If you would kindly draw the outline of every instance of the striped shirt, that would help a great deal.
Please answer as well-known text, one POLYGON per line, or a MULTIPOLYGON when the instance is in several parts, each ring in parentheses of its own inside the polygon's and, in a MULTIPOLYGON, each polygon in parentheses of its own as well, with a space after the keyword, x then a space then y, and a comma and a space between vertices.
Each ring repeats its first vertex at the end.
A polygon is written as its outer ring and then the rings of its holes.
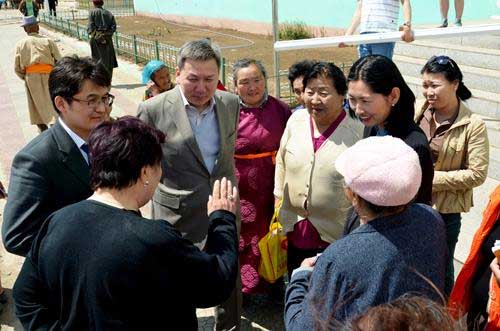
POLYGON ((361 14, 360 31, 361 33, 368 32, 386 32, 397 31, 400 5, 400 0, 357 0, 362 1, 361 14))

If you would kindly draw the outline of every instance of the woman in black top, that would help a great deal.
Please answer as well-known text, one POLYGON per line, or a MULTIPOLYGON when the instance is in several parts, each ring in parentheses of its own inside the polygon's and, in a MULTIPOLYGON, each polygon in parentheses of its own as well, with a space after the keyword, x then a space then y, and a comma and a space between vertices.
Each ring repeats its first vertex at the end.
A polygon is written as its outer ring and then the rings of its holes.
POLYGON ((100 124, 92 133, 89 140, 91 163, 91 184, 95 191, 89 199, 66 207, 52 214, 42 227, 24 264, 13 290, 17 315, 26 330, 197 330, 196 307, 210 307, 223 302, 229 295, 235 284, 237 272, 237 247, 235 217, 237 191, 225 178, 215 182, 212 195, 207 203, 210 222, 205 249, 203 253, 186 239, 170 224, 162 220, 151 220, 141 217, 140 210, 151 198, 160 179, 162 171, 160 164, 164 134, 133 117, 125 117, 116 121, 100 124))
MULTIPOLYGON (((422 172, 422 182, 414 202, 431 205, 432 193, 432 183, 434 172, 428 141, 424 133, 414 122, 414 111, 415 96, 404 80, 396 65, 388 58, 378 55, 370 55, 359 59, 353 64, 348 75, 348 98, 351 115, 358 117, 365 126, 364 137, 390 135, 401 139, 408 145, 414 149, 418 155, 422 172)), ((351 214, 346 223, 344 234, 349 233, 359 225, 356 215, 351 214)))

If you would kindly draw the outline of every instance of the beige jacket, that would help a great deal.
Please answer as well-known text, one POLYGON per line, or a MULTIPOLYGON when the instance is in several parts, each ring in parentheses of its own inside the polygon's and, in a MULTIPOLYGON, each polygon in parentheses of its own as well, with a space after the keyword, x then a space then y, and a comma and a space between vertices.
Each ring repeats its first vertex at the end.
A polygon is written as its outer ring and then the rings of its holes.
MULTIPOLYGON (((489 161, 489 144, 485 124, 479 116, 471 112, 464 103, 460 102, 459 113, 454 123, 445 135, 442 147, 435 165, 435 170, 433 182, 433 207, 441 213, 453 213, 468 212, 473 205, 473 188, 482 184, 486 180, 489 161)), ((417 109, 415 119, 418 124, 425 110, 423 107, 417 109)))
POLYGON ((332 242, 342 236, 347 210, 350 205, 345 197, 343 187, 343 178, 335 169, 334 163, 336 159, 342 152, 362 138, 363 132, 363 124, 347 115, 334 132, 318 151, 314 154, 310 132, 309 114, 305 108, 293 113, 288 122, 280 143, 280 147, 276 159, 275 182, 274 195, 278 198, 283 198, 283 203, 279 213, 280 220, 286 232, 292 231, 295 224, 306 217, 316 227, 323 241, 332 242), (303 207, 307 201, 307 210, 303 207))
POLYGON ((27 96, 31 124, 46 124, 53 123, 57 116, 49 92, 48 82, 49 74, 44 74, 36 73, 26 74, 26 68, 33 64, 47 64, 54 65, 61 57, 60 53, 54 41, 37 33, 31 33, 16 44, 15 57, 15 71, 18 76, 25 81, 26 92, 27 96))

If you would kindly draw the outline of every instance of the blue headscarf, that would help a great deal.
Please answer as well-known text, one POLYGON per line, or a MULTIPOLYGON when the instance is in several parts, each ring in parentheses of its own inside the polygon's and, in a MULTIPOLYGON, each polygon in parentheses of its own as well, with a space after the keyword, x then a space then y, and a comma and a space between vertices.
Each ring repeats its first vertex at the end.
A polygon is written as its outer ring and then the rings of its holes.
POLYGON ((142 73, 142 82, 143 84, 147 84, 150 79, 155 72, 164 67, 167 67, 165 63, 161 61, 157 60, 150 60, 146 65, 142 73))

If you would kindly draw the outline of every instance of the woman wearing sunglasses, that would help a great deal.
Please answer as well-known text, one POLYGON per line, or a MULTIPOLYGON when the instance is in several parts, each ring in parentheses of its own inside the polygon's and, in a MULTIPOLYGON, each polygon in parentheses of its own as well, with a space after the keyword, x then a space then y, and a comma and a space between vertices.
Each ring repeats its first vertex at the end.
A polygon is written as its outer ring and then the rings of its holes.
POLYGON ((469 211, 473 204, 472 189, 482 184, 486 180, 489 158, 489 144, 485 124, 478 115, 473 114, 469 108, 463 102, 471 97, 471 91, 463 84, 463 75, 456 62, 446 56, 433 56, 424 66, 421 71, 423 81, 422 85, 425 102, 422 108, 416 112, 416 121, 427 137, 430 147, 435 171, 432 188, 432 198, 433 206, 441 215, 445 223, 449 256, 446 270, 445 293, 449 295, 453 286, 454 279, 453 256, 461 225, 461 213, 469 211))

